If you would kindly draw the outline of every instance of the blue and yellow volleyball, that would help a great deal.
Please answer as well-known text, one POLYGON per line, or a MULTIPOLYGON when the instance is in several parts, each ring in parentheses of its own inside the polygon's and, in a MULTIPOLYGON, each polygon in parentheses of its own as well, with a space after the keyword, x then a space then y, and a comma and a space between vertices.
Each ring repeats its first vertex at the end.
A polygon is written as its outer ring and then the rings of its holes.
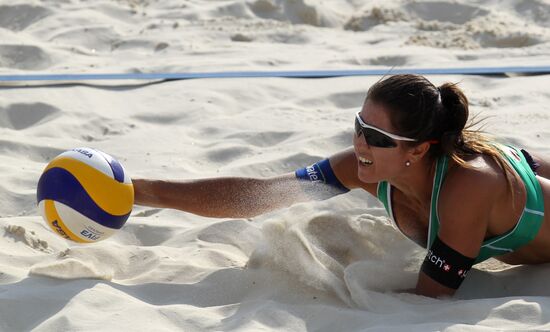
POLYGON ((37 197, 38 207, 44 219, 54 232, 68 240, 83 243, 90 243, 103 240, 112 235, 124 225, 128 218, 132 209, 134 200, 134 192, 131 180, 124 168, 118 161, 109 155, 96 149, 86 148, 77 148, 65 152, 54 158, 46 167, 39 180, 37 190, 37 197))

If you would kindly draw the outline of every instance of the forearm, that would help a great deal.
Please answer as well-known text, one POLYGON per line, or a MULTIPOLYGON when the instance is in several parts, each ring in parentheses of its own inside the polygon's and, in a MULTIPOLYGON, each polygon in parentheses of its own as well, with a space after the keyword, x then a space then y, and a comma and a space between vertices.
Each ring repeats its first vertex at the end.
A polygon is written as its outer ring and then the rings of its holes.
POLYGON ((277 178, 267 179, 241 178, 222 178, 182 181, 170 181, 137 179, 133 180, 135 195, 135 204, 156 207, 177 209, 203 216, 212 217, 221 217, 244 218, 251 217, 307 199, 303 193, 297 180, 290 175, 277 178))

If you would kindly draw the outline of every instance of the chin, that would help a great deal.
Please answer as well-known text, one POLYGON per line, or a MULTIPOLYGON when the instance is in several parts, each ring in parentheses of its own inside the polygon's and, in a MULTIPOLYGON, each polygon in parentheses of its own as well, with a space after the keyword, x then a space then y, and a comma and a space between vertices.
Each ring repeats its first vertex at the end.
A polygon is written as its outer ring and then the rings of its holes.
POLYGON ((360 167, 358 170, 358 174, 357 175, 359 180, 364 183, 376 183, 380 181, 379 179, 375 177, 373 173, 375 173, 370 169, 364 169, 364 167, 360 167))

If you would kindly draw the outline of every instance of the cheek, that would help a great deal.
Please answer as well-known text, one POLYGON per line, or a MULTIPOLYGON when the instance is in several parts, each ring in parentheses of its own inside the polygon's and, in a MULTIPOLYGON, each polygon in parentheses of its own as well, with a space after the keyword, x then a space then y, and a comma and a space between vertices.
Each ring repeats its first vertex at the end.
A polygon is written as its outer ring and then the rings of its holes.
POLYGON ((392 153, 394 151, 377 151, 378 149, 373 148, 370 150, 374 163, 371 165, 365 166, 359 163, 358 166, 358 171, 357 175, 360 181, 367 183, 376 183, 381 181, 390 179, 403 172, 403 166, 399 158, 392 153))

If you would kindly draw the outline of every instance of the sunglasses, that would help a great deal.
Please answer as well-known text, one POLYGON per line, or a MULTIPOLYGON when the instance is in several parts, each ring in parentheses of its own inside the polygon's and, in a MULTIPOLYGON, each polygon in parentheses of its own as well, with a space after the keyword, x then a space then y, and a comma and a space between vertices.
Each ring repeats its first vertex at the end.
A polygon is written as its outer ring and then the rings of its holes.
POLYGON ((378 147, 383 148, 389 148, 398 146, 395 140, 408 141, 418 141, 415 139, 409 138, 389 133, 373 126, 367 124, 362 120, 360 116, 360 112, 357 111, 355 121, 355 131, 357 136, 360 138, 361 134, 365 137, 366 143, 370 146, 378 147))

